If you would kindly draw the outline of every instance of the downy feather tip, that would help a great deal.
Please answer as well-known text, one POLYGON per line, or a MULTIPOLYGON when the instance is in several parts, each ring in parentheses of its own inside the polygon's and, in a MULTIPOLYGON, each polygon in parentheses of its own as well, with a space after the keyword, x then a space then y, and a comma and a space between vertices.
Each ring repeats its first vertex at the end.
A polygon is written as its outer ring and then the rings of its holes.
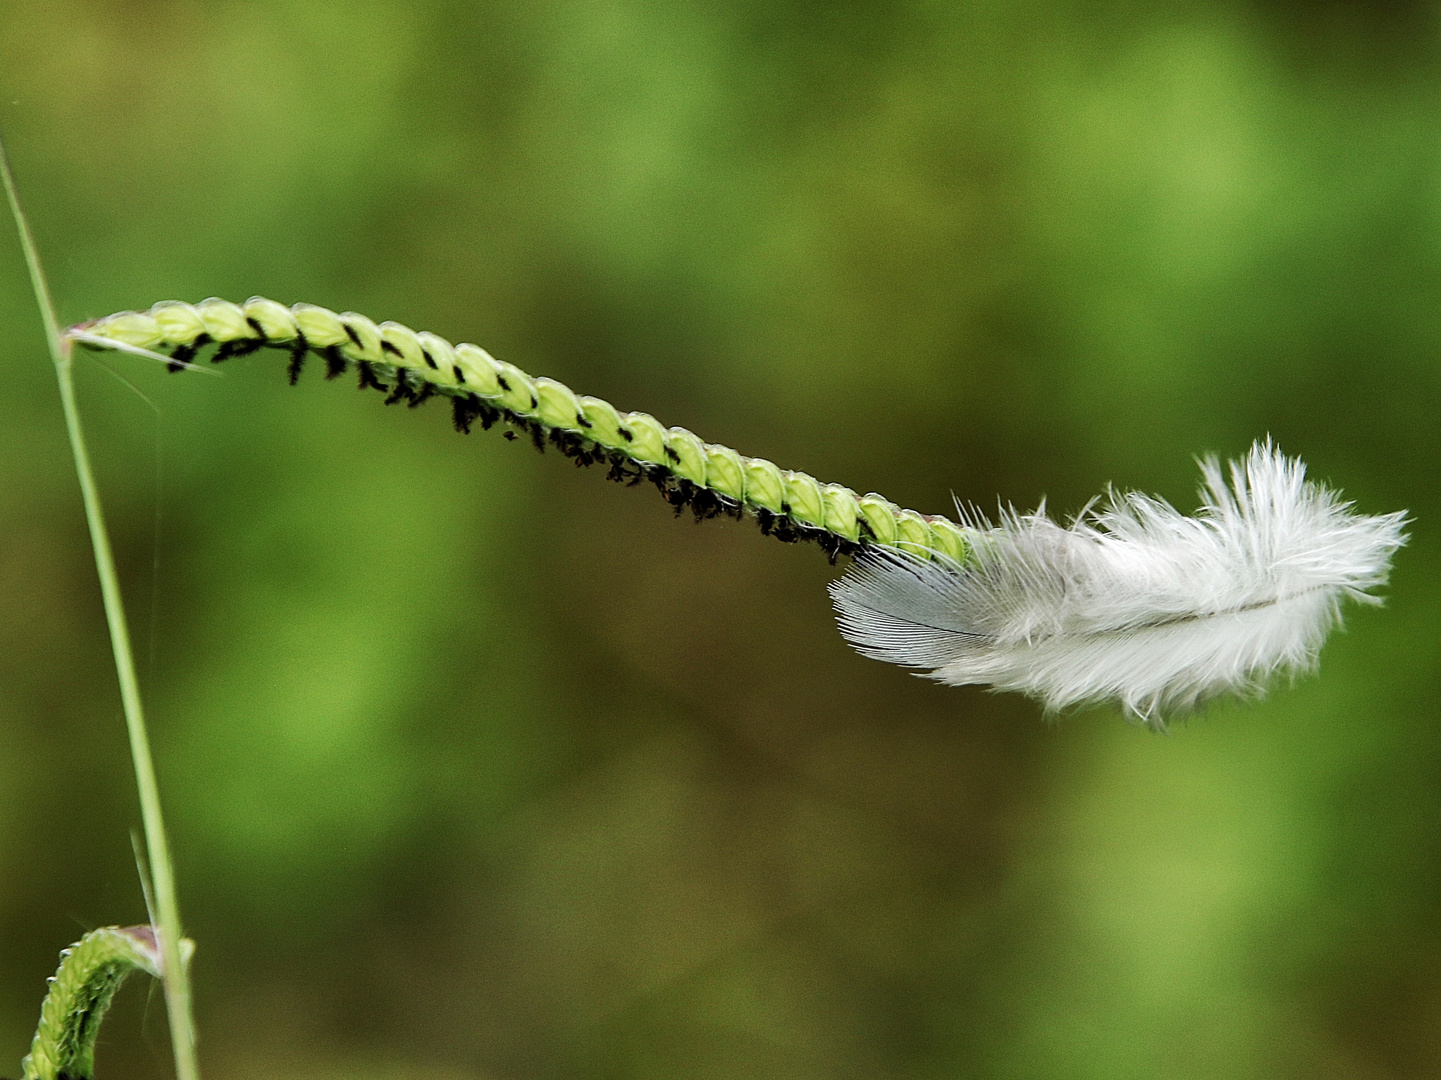
POLYGON ((1405 513, 1361 516, 1334 491, 1306 479, 1302 462, 1286 457, 1266 440, 1229 465, 1229 486, 1215 457, 1201 460, 1203 504, 1195 516, 1183 516, 1162 499, 1138 493, 1111 494, 1064 528, 1040 510, 1027 515, 1006 509, 995 526, 976 514, 968 515, 969 554, 963 565, 944 559, 920 560, 893 549, 870 548, 831 589, 842 635, 863 655, 913 668, 949 685, 982 684, 1028 694, 1053 711, 1077 705, 1116 702, 1132 720, 1163 728, 1166 718, 1225 692, 1258 694, 1272 676, 1311 670, 1328 631, 1339 622, 1342 597, 1378 605, 1370 590, 1385 583, 1392 553, 1404 543, 1405 513))

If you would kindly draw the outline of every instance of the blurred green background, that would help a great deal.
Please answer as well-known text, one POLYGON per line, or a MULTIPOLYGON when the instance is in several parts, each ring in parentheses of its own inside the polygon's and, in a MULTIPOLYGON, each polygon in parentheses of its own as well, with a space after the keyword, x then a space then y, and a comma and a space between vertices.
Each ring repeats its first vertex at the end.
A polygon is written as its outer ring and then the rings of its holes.
MULTIPOLYGON (((812 2, 6 0, 0 7, 0 115, 65 320, 211 295, 309 301, 427 328, 748 452, 932 512, 960 498, 1074 512, 1110 480, 1194 506, 1196 453, 1237 454, 1266 432, 1370 513, 1408 508, 1416 519, 1383 610, 1357 610, 1323 653, 1322 672, 1257 704, 1223 703, 1160 737, 1098 709, 1049 726, 1028 700, 935 686, 852 654, 833 629, 822 553, 763 540, 751 525, 677 522, 660 500, 491 435, 457 437, 437 404, 411 413, 310 373, 289 390, 278 353, 233 362, 214 380, 108 360, 150 403, 87 358, 78 372, 135 627, 196 962, 204 1071, 211 1080, 529 1080, 533 1078, 1404 1078, 1441 1076, 1441 603, 1436 522, 1441 444, 1441 6, 1420 3, 812 2)), ((17 248, 3 239, 0 281, 0 1073, 17 1074, 58 949, 91 926, 145 918, 127 832, 139 822, 101 609, 51 372, 17 248)), ((163 1008, 130 989, 103 1033, 101 1074, 111 1080, 168 1075, 163 1008)))

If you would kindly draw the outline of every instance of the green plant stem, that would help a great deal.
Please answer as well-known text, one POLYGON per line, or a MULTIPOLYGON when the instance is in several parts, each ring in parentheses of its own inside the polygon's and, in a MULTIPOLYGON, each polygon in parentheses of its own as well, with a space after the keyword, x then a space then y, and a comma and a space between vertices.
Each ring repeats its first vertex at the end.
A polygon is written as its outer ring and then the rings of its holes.
POLYGON ((181 951, 182 936, 173 869, 118 577, 76 401, 70 344, 61 331, 34 241, 22 211, 4 143, 0 140, 0 169, 45 327, 87 519, 115 661, 140 803, 154 899, 165 996, 174 1054, 177 1080, 199 1080, 188 968, 181 951))

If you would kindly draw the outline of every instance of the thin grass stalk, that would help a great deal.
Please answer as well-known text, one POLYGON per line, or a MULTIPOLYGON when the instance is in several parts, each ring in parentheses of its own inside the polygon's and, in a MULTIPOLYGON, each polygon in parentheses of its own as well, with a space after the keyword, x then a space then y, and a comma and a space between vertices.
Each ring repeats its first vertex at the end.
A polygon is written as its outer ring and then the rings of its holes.
POLYGON ((23 214, 4 142, 0 139, 0 169, 45 329, 50 354, 55 368, 64 415, 87 520, 114 657, 141 808, 155 909, 153 913, 160 947, 162 974, 177 1080, 198 1080, 190 980, 181 947, 182 936, 173 867, 118 577, 76 401, 70 342, 63 336, 29 225, 23 214))

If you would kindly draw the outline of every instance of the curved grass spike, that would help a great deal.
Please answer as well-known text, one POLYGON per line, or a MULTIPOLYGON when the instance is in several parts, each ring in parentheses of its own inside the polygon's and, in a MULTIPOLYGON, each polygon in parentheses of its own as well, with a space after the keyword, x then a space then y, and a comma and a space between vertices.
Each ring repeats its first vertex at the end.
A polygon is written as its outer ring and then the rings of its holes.
POLYGON ((387 405, 404 400, 415 406, 435 395, 451 398, 456 429, 467 433, 477 419, 485 430, 499 421, 528 433, 539 450, 548 442, 581 465, 606 464, 611 480, 652 481, 678 513, 688 506, 698 519, 752 512, 764 533, 786 541, 815 540, 834 558, 872 543, 894 547, 925 559, 940 556, 960 564, 968 546, 962 529, 948 518, 906 510, 873 493, 864 495, 700 439, 685 428, 665 427, 646 412, 621 412, 602 399, 576 394, 558 381, 529 375, 472 344, 459 344, 391 322, 376 324, 362 315, 303 304, 288 307, 257 296, 240 305, 214 298, 195 304, 162 301, 145 312, 123 312, 71 328, 71 338, 88 347, 124 346, 166 351, 176 371, 212 343, 214 363, 268 346, 290 353, 289 373, 293 384, 312 352, 325 360, 329 379, 355 365, 361 386, 385 392, 387 405))
MULTIPOLYGON (((130 973, 139 970, 157 978, 161 977, 161 953, 151 926, 103 927, 86 934, 80 941, 61 953, 62 961, 50 984, 30 1051, 22 1063, 22 1080, 91 1080, 94 1075, 94 1053, 100 1025, 116 991, 130 973)), ((182 942, 182 956, 188 960, 191 942, 182 942)))

